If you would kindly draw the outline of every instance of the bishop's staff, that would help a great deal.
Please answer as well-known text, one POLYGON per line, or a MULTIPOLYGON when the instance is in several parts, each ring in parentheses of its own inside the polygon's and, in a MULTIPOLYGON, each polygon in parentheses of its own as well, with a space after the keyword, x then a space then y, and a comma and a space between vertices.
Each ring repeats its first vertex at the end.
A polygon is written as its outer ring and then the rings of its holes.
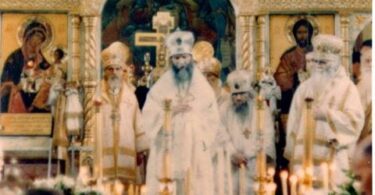
POLYGON ((312 189, 313 167, 314 166, 313 161, 313 146, 315 137, 314 118, 312 108, 313 99, 309 97, 305 99, 306 107, 306 125, 304 130, 303 149, 304 147, 303 161, 304 179, 303 179, 305 187, 308 189, 312 189))
POLYGON ((160 193, 160 195, 171 195, 172 193, 171 189, 169 189, 169 184, 173 183, 172 182, 171 165, 171 157, 170 152, 172 140, 171 139, 172 135, 171 124, 171 102, 173 102, 169 99, 164 100, 164 111, 165 111, 163 128, 164 140, 163 139, 164 146, 164 150, 162 156, 161 175, 159 179, 160 183, 162 186, 160 193))

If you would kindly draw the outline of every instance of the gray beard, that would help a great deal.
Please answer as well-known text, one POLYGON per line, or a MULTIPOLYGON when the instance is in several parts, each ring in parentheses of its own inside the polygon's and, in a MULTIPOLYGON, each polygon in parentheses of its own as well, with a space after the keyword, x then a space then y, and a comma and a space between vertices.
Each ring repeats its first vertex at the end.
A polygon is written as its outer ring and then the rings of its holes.
POLYGON ((188 64, 188 65, 180 69, 179 69, 174 65, 172 65, 172 69, 174 77, 175 83, 178 85, 176 86, 181 86, 186 83, 190 83, 191 79, 192 81, 193 70, 193 66, 192 64, 188 64))
POLYGON ((122 82, 120 78, 116 76, 111 76, 113 77, 108 78, 108 85, 111 92, 115 92, 119 90, 121 88, 122 82))
POLYGON ((312 89, 316 94, 320 95, 320 93, 322 93, 324 89, 329 83, 329 82, 333 77, 330 72, 325 71, 323 72, 317 72, 312 75, 312 89))
POLYGON ((250 118, 248 118, 249 116, 249 103, 247 102, 244 103, 238 106, 235 106, 234 109, 235 114, 240 118, 241 122, 244 122, 250 118))

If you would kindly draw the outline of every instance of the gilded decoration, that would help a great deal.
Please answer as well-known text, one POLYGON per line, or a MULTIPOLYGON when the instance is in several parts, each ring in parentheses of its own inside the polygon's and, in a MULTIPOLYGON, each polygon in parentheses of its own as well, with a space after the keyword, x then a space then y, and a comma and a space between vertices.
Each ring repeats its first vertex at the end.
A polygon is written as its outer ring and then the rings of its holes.
POLYGON ((80 8, 80 0, 38 0, 34 1, 28 0, 11 0, 7 1, 0 1, 0 10, 7 10, 11 11, 16 10, 23 10, 25 11, 36 10, 45 11, 43 10, 65 11, 78 12, 80 8))
POLYGON ((258 14, 262 13, 265 14, 269 13, 288 12, 296 12, 321 11, 346 11, 344 10, 367 12, 371 12, 372 4, 372 0, 322 0, 242 0, 237 2, 239 2, 240 6, 233 6, 238 8, 241 10, 238 10, 240 15, 258 14))

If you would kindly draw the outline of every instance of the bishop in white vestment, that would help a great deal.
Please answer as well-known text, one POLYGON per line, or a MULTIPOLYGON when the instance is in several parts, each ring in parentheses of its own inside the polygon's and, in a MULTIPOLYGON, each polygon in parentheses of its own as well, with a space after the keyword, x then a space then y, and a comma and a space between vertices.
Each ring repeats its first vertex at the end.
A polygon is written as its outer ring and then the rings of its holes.
POLYGON ((214 195, 214 190, 211 147, 219 122, 219 115, 215 96, 212 89, 204 77, 194 65, 192 60, 191 51, 194 40, 192 33, 177 30, 177 31, 169 35, 165 41, 170 53, 172 65, 171 69, 164 73, 158 81, 153 86, 148 94, 142 115, 142 124, 144 129, 150 140, 150 154, 147 167, 147 175, 146 179, 147 191, 149 195, 159 194, 159 189, 161 184, 158 180, 162 177, 163 155, 163 143, 165 140, 165 135, 162 128, 164 121, 164 103, 167 99, 171 100, 172 115, 171 120, 171 145, 170 152, 171 162, 168 168, 171 168, 171 179, 173 179, 172 189, 174 194, 207 195, 214 195))
POLYGON ((136 180, 136 162, 137 152, 141 152, 147 148, 147 140, 144 133, 140 128, 140 112, 137 100, 133 91, 129 84, 123 81, 124 57, 121 53, 121 43, 115 42, 102 52, 102 59, 105 73, 104 78, 101 84, 101 95, 97 102, 100 106, 101 125, 98 135, 98 145, 100 168, 100 173, 104 179, 118 179, 125 183, 134 183, 136 180))
MULTIPOLYGON (((254 181, 253 180, 256 176, 257 171, 256 162, 256 158, 257 152, 261 146, 259 134, 257 132, 257 124, 260 120, 257 116, 257 103, 255 99, 255 92, 251 85, 251 73, 244 70, 237 70, 228 75, 228 84, 230 88, 231 98, 224 102, 220 107, 221 120, 226 133, 228 136, 228 140, 225 147, 231 157, 231 168, 233 184, 225 184, 228 186, 232 185, 232 192, 226 192, 225 194, 233 193, 235 195, 239 195, 240 181, 240 176, 239 171, 241 163, 244 163, 246 167, 246 194, 255 194, 253 188, 254 181)), ((262 119, 264 125, 262 129, 263 135, 263 147, 270 164, 275 160, 274 128, 272 118, 271 112, 264 100, 263 102, 262 119)), ((230 181, 230 178, 225 178, 224 181, 230 181)))
POLYGON ((363 126, 364 120, 364 115, 357 89, 346 73, 344 69, 340 64, 340 53, 343 47, 343 43, 341 39, 331 35, 318 35, 313 41, 314 49, 315 67, 312 68, 313 72, 311 77, 299 86, 293 98, 288 120, 287 131, 287 142, 284 155, 290 162, 290 168, 292 172, 297 173, 302 167, 302 160, 305 152, 303 148, 304 136, 304 131, 306 127, 306 107, 305 98, 312 98, 312 119, 315 124, 315 135, 312 150, 312 159, 314 166, 313 173, 317 182, 324 176, 320 173, 320 165, 324 162, 329 162, 335 167, 330 182, 333 187, 344 182, 347 178, 342 170, 349 168, 348 148, 352 147, 356 142, 363 126))

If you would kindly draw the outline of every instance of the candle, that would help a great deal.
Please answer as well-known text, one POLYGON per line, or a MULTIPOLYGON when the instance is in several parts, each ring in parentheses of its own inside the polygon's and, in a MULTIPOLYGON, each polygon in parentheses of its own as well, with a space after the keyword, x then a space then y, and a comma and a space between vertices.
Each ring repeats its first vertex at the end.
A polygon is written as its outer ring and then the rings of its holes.
MULTIPOLYGON (((124 191, 124 187, 122 183, 118 180, 116 180, 114 184, 114 190, 116 195, 122 195, 124 191)), ((127 194, 132 195, 134 194, 130 194, 129 193, 127 194)), ((130 186, 129 187, 130 189, 130 186)))
POLYGON ((285 171, 281 171, 280 176, 282 184, 282 194, 284 195, 288 195, 287 181, 288 173, 288 172, 284 170, 285 171))
POLYGON ((80 181, 81 181, 84 186, 88 185, 90 177, 89 168, 88 166, 81 166, 79 170, 79 172, 78 177, 80 181))
MULTIPOLYGON (((134 195, 134 185, 133 184, 129 184, 128 191, 128 193, 126 194, 130 195, 134 195)), ((119 189, 121 189, 121 193, 118 194, 121 195, 122 195, 123 190, 123 186, 121 185, 122 188, 119 189)), ((116 187, 116 192, 120 192, 120 190, 117 190, 117 185, 116 187)))
POLYGON ((171 172, 170 168, 171 162, 171 158, 168 150, 167 149, 164 153, 163 158, 163 178, 171 178, 171 172))
MULTIPOLYGON (((313 99, 311 98, 307 98, 305 99, 306 105, 306 110, 307 108, 306 115, 306 125, 304 131, 304 137, 303 141, 304 149, 303 164, 303 168, 306 170, 308 167, 313 166, 313 148, 315 136, 314 121, 314 116, 312 107, 313 99)), ((304 181, 308 188, 312 188, 312 175, 309 174, 305 172, 305 176, 304 181)))
POLYGON ((297 179, 298 179, 295 175, 291 175, 289 179, 291 186, 291 195, 297 195, 297 179))
POLYGON ((240 193, 238 194, 242 195, 246 195, 246 169, 244 163, 241 163, 240 166, 239 174, 240 180, 240 191, 239 191, 240 193))
POLYGON ((270 183, 266 185, 266 194, 269 195, 275 195, 275 193, 277 186, 275 183, 270 183))
POLYGON ((258 182, 254 182, 253 187, 253 189, 255 193, 256 195, 259 190, 259 183, 258 182))
POLYGON ((329 183, 329 179, 328 166, 328 164, 324 162, 321 165, 321 170, 323 185, 323 189, 326 191, 328 191, 329 185, 328 187, 329 183))
POLYGON ((146 195, 147 194, 147 190, 146 185, 142 185, 140 190, 140 194, 142 195, 146 195))
POLYGON ((301 190, 304 189, 301 187, 305 184, 303 184, 304 178, 304 170, 302 169, 298 169, 296 172, 296 173, 298 180, 298 185, 297 183, 298 187, 298 193, 299 195, 303 194, 301 190))
POLYGON ((329 178, 328 176, 329 180, 329 188, 332 189, 333 189, 333 185, 335 182, 334 174, 336 169, 335 165, 334 163, 330 163, 328 164, 329 172, 329 178))
POLYGON ((274 181, 273 177, 274 179, 275 169, 273 167, 269 167, 271 168, 268 168, 267 173, 270 179, 271 183, 275 182, 274 181))

